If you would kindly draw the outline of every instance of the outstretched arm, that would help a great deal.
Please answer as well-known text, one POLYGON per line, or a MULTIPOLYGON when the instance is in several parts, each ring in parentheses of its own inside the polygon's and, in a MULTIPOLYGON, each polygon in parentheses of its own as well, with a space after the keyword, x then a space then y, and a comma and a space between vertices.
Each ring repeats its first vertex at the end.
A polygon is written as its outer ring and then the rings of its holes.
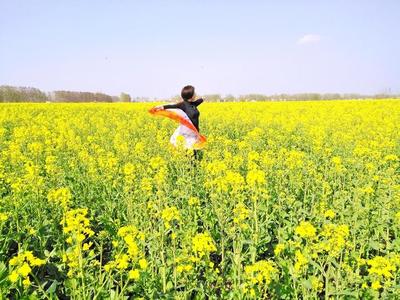
POLYGON ((153 107, 156 109, 160 110, 164 109, 181 108, 181 106, 182 102, 181 102, 174 104, 160 105, 153 107))
POLYGON ((194 106, 196 106, 200 105, 204 100, 202 99, 204 98, 199 98, 201 99, 198 99, 192 102, 196 105, 194 106))
POLYGON ((162 105, 163 108, 166 109, 181 108, 181 104, 182 102, 174 104, 172 104, 162 105))

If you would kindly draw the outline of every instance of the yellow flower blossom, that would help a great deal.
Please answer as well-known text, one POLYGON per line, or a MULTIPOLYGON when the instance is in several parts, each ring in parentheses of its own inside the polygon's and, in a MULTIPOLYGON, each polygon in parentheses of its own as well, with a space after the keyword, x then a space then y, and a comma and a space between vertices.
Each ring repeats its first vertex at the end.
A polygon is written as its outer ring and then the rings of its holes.
POLYGON ((115 262, 116 260, 116 267, 119 269, 124 269, 128 268, 129 263, 130 259, 128 255, 127 254, 124 254, 117 256, 115 262))
POLYGON ((180 221, 180 214, 178 209, 174 206, 170 207, 168 207, 163 210, 161 215, 163 220, 166 227, 166 228, 170 228, 170 222, 174 221, 172 220, 180 221))
POLYGON ((249 170, 246 177, 246 181, 249 186, 252 187, 265 184, 266 180, 265 178, 265 174, 263 171, 255 169, 250 169, 252 170, 249 170))
POLYGON ((255 284, 264 285, 269 285, 277 273, 277 270, 273 262, 265 260, 261 260, 251 265, 245 266, 244 270, 245 272, 246 278, 249 283, 253 285, 255 284))
POLYGON ((31 281, 30 281, 29 277, 26 277, 22 282, 25 288, 29 287, 31 285, 31 281))
POLYGON ((38 266, 45 264, 45 260, 39 259, 33 255, 32 251, 24 251, 15 256, 9 260, 9 266, 13 269, 8 278, 14 284, 20 277, 23 278, 23 284, 26 286, 28 282, 30 283, 28 275, 31 274, 33 267, 38 266))
POLYGON ((8 220, 8 218, 9 218, 7 213, 0 212, 0 222, 4 222, 8 220))
POLYGON ((200 204, 200 201, 198 197, 190 197, 188 201, 188 204, 192 206, 196 206, 200 204))
POLYGON ((393 273, 391 273, 396 271, 396 266, 392 263, 390 259, 385 257, 379 256, 377 256, 372 259, 368 259, 367 263, 370 267, 368 270, 370 274, 374 274, 379 276, 383 276, 387 278, 391 278, 393 277, 393 273))
POLYGON ((129 273, 129 279, 138 280, 140 276, 139 270, 137 269, 133 269, 135 270, 130 270, 129 273))
POLYGON ((193 266, 189 264, 181 264, 183 265, 178 265, 177 268, 177 272, 179 273, 188 272, 192 270, 193 268, 193 266))
POLYGON ((72 196, 70 191, 69 188, 58 188, 60 189, 51 190, 48 194, 48 200, 53 203, 58 204, 64 209, 65 209, 70 205, 72 196))
POLYGON ((334 218, 336 214, 333 210, 329 209, 330 210, 325 211, 324 216, 327 218, 333 219, 334 218))
POLYGON ((311 280, 312 289, 317 291, 321 291, 323 288, 323 283, 316 277, 312 277, 311 280))
POLYGON ((332 257, 336 257, 347 245, 346 240, 349 235, 349 229, 348 225, 324 224, 322 230, 320 234, 321 240, 317 243, 311 246, 314 251, 320 253, 325 251, 328 255, 332 257))
POLYGON ((277 256, 279 256, 281 252, 285 249, 285 245, 281 243, 277 244, 274 250, 274 254, 277 256))
POLYGON ((249 217, 250 211, 243 203, 238 203, 233 210, 234 216, 233 222, 236 224, 243 225, 240 227, 243 227, 244 223, 245 220, 249 217))
POLYGON ((374 281, 373 283, 372 281, 371 287, 372 289, 377 290, 381 288, 382 286, 380 282, 378 281, 374 281))
POLYGON ((200 233, 196 235, 196 236, 192 238, 192 248, 193 250, 200 258, 207 254, 211 252, 215 252, 217 249, 211 236, 207 232, 205 233, 200 233))
POLYGON ((31 271, 32 270, 28 264, 28 263, 25 262, 18 270, 18 273, 22 276, 24 277, 28 276, 28 275, 31 271))
POLYGON ((304 256, 302 252, 298 250, 296 250, 295 255, 296 261, 294 267, 294 269, 296 273, 300 271, 302 268, 304 266, 308 264, 308 259, 304 256))
POLYGON ((295 233, 304 238, 314 238, 316 235, 316 229, 311 223, 306 221, 302 221, 295 229, 295 233))
POLYGON ((138 232, 137 228, 133 225, 127 225, 129 226, 124 226, 120 228, 119 229, 117 233, 118 236, 123 237, 127 237, 125 236, 130 235, 134 237, 138 234, 138 232))
POLYGON ((146 269, 148 265, 147 261, 145 261, 147 260, 143 258, 139 260, 139 265, 141 269, 146 269))

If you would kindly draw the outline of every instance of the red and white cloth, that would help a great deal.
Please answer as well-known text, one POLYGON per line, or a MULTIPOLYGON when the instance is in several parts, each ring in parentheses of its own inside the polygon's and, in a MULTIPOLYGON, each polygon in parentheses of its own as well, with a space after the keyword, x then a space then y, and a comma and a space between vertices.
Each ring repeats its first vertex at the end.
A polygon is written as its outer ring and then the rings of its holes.
POLYGON ((179 125, 172 135, 170 141, 174 146, 178 145, 179 136, 182 136, 184 139, 184 147, 188 149, 201 149, 205 147, 206 141, 206 137, 200 134, 189 118, 183 110, 179 109, 159 109, 153 108, 148 111, 154 115, 167 117, 180 123, 179 125))

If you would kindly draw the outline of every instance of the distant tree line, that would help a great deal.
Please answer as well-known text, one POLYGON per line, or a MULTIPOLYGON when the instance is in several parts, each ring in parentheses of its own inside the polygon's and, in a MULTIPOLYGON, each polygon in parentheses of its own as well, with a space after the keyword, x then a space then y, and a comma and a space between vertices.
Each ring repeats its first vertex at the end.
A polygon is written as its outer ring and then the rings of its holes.
MULTIPOLYGON (((354 93, 347 93, 343 94, 337 93, 297 93, 295 94, 275 94, 271 95, 257 94, 249 94, 237 96, 234 96, 230 94, 223 96, 219 94, 209 94, 198 96, 204 98, 208 102, 223 102, 266 101, 286 101, 309 100, 313 101, 320 100, 362 99, 375 99, 396 98, 400 98, 400 94, 391 94, 385 93, 370 95, 366 95, 354 93)), ((170 99, 173 101, 181 101, 181 97, 179 95, 176 95, 170 99)))
POLYGON ((97 92, 95 93, 91 92, 69 91, 55 91, 48 93, 46 93, 36 88, 30 87, 22 87, 4 86, 0 86, 0 102, 131 102, 131 98, 129 94, 123 93, 119 96, 112 96, 102 93, 97 92))
POLYGON ((63 91, 55 91, 49 94, 52 101, 57 102, 113 102, 113 97, 102 93, 81 92, 63 91))
MULTIPOLYGON (((142 102, 165 101, 181 101, 179 94, 168 99, 151 99, 147 97, 132 97, 128 94, 123 92, 118 96, 112 96, 102 93, 97 92, 63 91, 55 91, 46 93, 36 88, 28 87, 0 86, 0 102, 142 102)), ((210 94, 201 96, 208 102, 229 102, 252 101, 284 101, 307 100, 327 100, 350 99, 369 99, 400 98, 400 94, 384 93, 372 95, 365 95, 353 93, 344 94, 334 93, 298 93, 296 94, 276 94, 272 95, 256 94, 251 94, 236 96, 230 95, 210 94)))
POLYGON ((18 87, 4 86, 0 86, 0 102, 27 102, 25 101, 34 102, 44 102, 48 100, 48 96, 43 92, 38 89, 29 87, 18 87))
POLYGON ((308 100, 329 100, 352 99, 373 99, 396 98, 400 98, 400 94, 384 94, 386 93, 371 95, 366 95, 354 93, 347 93, 343 94, 337 93, 298 93, 294 94, 275 94, 271 95, 257 94, 249 94, 237 96, 230 95, 230 94, 223 96, 219 94, 215 94, 205 95, 201 96, 209 102, 231 102, 254 101, 285 101, 308 100))

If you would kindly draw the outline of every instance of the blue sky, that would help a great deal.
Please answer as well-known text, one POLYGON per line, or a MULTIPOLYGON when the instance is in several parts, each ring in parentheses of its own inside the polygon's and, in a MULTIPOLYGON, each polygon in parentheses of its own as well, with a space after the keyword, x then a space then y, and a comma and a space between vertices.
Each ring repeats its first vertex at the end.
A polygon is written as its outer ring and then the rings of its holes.
POLYGON ((186 1, 121 1, 80 1, 0 0, 0 85, 33 86, 46 91, 65 90, 103 92, 114 95, 127 92, 134 96, 167 97, 178 94, 183 85, 190 84, 195 86, 198 94, 214 93, 239 95, 248 93, 345 92, 374 93, 391 91, 400 93, 400 1, 300 1, 224 1, 220 0, 186 1))

